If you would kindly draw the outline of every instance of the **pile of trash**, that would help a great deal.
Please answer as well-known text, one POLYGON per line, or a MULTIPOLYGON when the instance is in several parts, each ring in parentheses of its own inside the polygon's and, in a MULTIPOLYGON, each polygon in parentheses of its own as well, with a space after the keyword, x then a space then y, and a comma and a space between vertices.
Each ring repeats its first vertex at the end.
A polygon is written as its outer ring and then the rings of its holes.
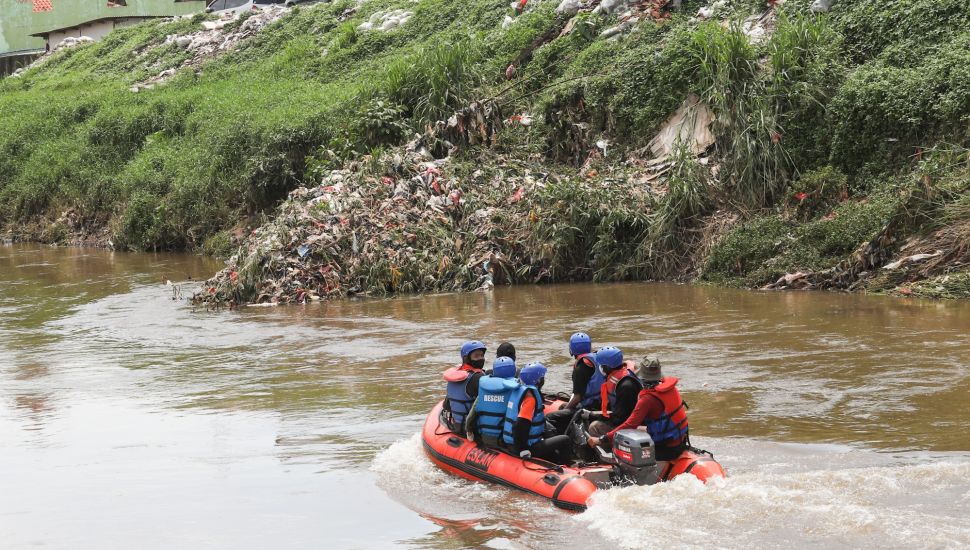
POLYGON ((64 39, 55 46, 54 45, 53 51, 57 51, 65 49, 69 49, 77 46, 91 43, 95 41, 87 36, 80 36, 78 37, 68 37, 64 39))
POLYGON ((951 271, 960 272, 970 269, 970 222, 957 223, 943 228, 925 236, 911 238, 900 245, 903 224, 897 218, 889 221, 875 237, 862 245, 847 258, 832 268, 818 272, 804 271, 785 274, 775 282, 764 286, 763 290, 812 289, 842 289, 852 291, 870 288, 881 290, 949 274, 951 271))
MULTIPOLYGON (((581 12, 587 12, 604 16, 617 15, 619 20, 618 24, 601 32, 600 37, 607 38, 617 36, 631 29, 640 21, 648 17, 657 21, 663 21, 671 17, 671 11, 680 9, 681 0, 602 0, 598 2, 594 0, 562 0, 555 10, 559 14, 570 16, 574 16, 581 12)), ((571 31, 573 25, 567 25, 566 35, 571 31)))
POLYGON ((295 189, 273 217, 272 222, 254 231, 222 271, 215 275, 192 300, 197 303, 301 303, 334 297, 388 292, 449 291, 491 287, 496 270, 512 255, 527 263, 523 248, 501 236, 528 216, 519 201, 539 181, 534 178, 498 178, 485 182, 477 171, 468 182, 446 174, 447 159, 434 159, 421 139, 405 148, 381 159, 388 169, 380 176, 369 174, 356 164, 347 169, 332 171, 316 187, 295 189))
MULTIPOLYGON (((143 89, 149 89, 171 78, 179 68, 200 66, 204 61, 232 50, 242 41, 255 35, 268 25, 278 20, 291 11, 287 6, 272 5, 254 5, 250 11, 240 11, 236 10, 220 12, 216 19, 203 21, 196 31, 181 35, 175 34, 167 36, 164 42, 146 47, 137 53, 139 57, 145 57, 153 50, 160 47, 166 47, 173 44, 178 48, 188 52, 192 55, 183 61, 179 67, 168 67, 149 79, 132 86, 131 91, 137 92, 143 89), (245 20, 240 24, 235 23, 246 14, 245 20)), ((192 16, 179 16, 183 18, 192 16)))
MULTIPOLYGON (((543 165, 503 157, 471 167, 449 157, 436 159, 430 152, 438 138, 427 134, 379 159, 380 170, 374 171, 375 162, 353 162, 345 169, 331 171, 316 186, 294 189, 267 224, 253 231, 221 270, 193 296, 193 303, 226 305, 300 303, 347 296, 380 295, 395 292, 429 292, 489 289, 495 284, 589 278, 590 269, 585 265, 572 270, 552 265, 558 256, 567 254, 588 261, 583 250, 557 250, 568 245, 549 241, 541 229, 563 224, 558 212, 567 206, 552 190, 568 179, 572 184, 611 190, 621 207, 647 212, 651 200, 636 178, 578 177, 557 175, 542 171, 543 165)), ((606 211, 607 205, 590 204, 586 207, 606 211)))
MULTIPOLYGON (((752 14, 742 21, 741 26, 742 30, 752 44, 759 44, 764 42, 772 35, 777 24, 777 7, 785 3, 785 0, 768 0, 763 4, 766 8, 764 11, 752 14)), ((732 4, 731 0, 716 0, 707 6, 700 7, 695 15, 695 20, 711 20, 715 19, 725 21, 736 12, 737 7, 732 4)))
POLYGON ((390 31, 407 23, 409 19, 413 16, 413 12, 400 9, 385 11, 379 11, 372 14, 368 20, 360 24, 357 28, 361 31, 390 31))

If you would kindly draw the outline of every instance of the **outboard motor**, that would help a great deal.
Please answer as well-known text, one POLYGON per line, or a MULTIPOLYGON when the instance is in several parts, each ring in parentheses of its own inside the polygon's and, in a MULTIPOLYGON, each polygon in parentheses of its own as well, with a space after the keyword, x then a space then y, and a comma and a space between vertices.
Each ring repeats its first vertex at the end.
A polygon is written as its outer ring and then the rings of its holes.
POLYGON ((620 474, 629 483, 640 485, 651 485, 657 482, 659 477, 659 470, 656 459, 655 445, 650 435, 645 431, 634 429, 625 429, 617 432, 613 440, 613 457, 620 474))

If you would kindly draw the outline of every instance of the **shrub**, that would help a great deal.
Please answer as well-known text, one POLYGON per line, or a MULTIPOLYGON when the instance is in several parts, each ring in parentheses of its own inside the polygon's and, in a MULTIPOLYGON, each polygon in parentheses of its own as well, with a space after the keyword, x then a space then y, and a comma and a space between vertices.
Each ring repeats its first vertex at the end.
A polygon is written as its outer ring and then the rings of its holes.
POLYGON ((778 254, 792 238, 792 225, 773 215, 765 215, 750 220, 732 229, 713 249, 704 270, 704 279, 718 281, 739 277, 744 277, 778 254))
POLYGON ((793 183, 788 196, 788 203, 794 205, 799 218, 804 221, 809 219, 821 212, 826 211, 848 195, 847 186, 848 180, 847 176, 831 166, 825 167, 804 173, 793 183))

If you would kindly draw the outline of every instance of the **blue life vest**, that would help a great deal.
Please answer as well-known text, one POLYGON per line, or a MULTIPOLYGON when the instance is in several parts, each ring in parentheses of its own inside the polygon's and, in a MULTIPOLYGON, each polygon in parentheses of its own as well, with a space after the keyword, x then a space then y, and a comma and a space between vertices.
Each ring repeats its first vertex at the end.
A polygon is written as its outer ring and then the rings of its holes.
POLYGON ((486 375, 479 379, 479 392, 475 406, 478 432, 486 444, 497 445, 502 437, 507 406, 512 393, 519 387, 519 383, 512 379, 499 378, 486 375))
POLYGON ((601 387, 606 378, 596 364, 593 354, 583 354, 577 360, 576 368, 587 368, 591 364, 593 369, 593 374, 588 383, 581 401, 580 402, 580 408, 594 410, 594 405, 600 401, 600 393, 601 387), (588 366, 586 367, 579 367, 580 363, 588 366))
POLYGON ((536 405, 529 432, 527 443, 529 447, 542 440, 545 429, 544 405, 541 394, 535 386, 519 385, 510 395, 506 410, 502 438, 503 442, 508 446, 514 445, 513 428, 518 418, 521 403, 527 392, 531 392, 535 397, 536 405))
POLYGON ((474 373, 457 367, 448 370, 444 374, 444 378, 447 382, 446 395, 448 408, 451 412, 452 424, 452 429, 461 430, 466 416, 474 402, 474 398, 469 397, 466 388, 474 373))

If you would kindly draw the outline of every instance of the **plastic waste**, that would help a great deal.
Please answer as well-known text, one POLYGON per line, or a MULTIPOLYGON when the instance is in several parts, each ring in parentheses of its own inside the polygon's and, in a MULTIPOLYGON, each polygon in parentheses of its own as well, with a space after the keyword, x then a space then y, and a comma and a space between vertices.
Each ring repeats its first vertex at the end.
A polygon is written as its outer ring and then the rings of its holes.
POLYGON ((582 4, 579 0, 562 0, 555 10, 556 14, 557 13, 568 15, 573 15, 577 13, 580 9, 582 4))
POLYGON ((816 13, 824 13, 830 11, 834 3, 834 0, 815 0, 812 4, 810 10, 816 13))

